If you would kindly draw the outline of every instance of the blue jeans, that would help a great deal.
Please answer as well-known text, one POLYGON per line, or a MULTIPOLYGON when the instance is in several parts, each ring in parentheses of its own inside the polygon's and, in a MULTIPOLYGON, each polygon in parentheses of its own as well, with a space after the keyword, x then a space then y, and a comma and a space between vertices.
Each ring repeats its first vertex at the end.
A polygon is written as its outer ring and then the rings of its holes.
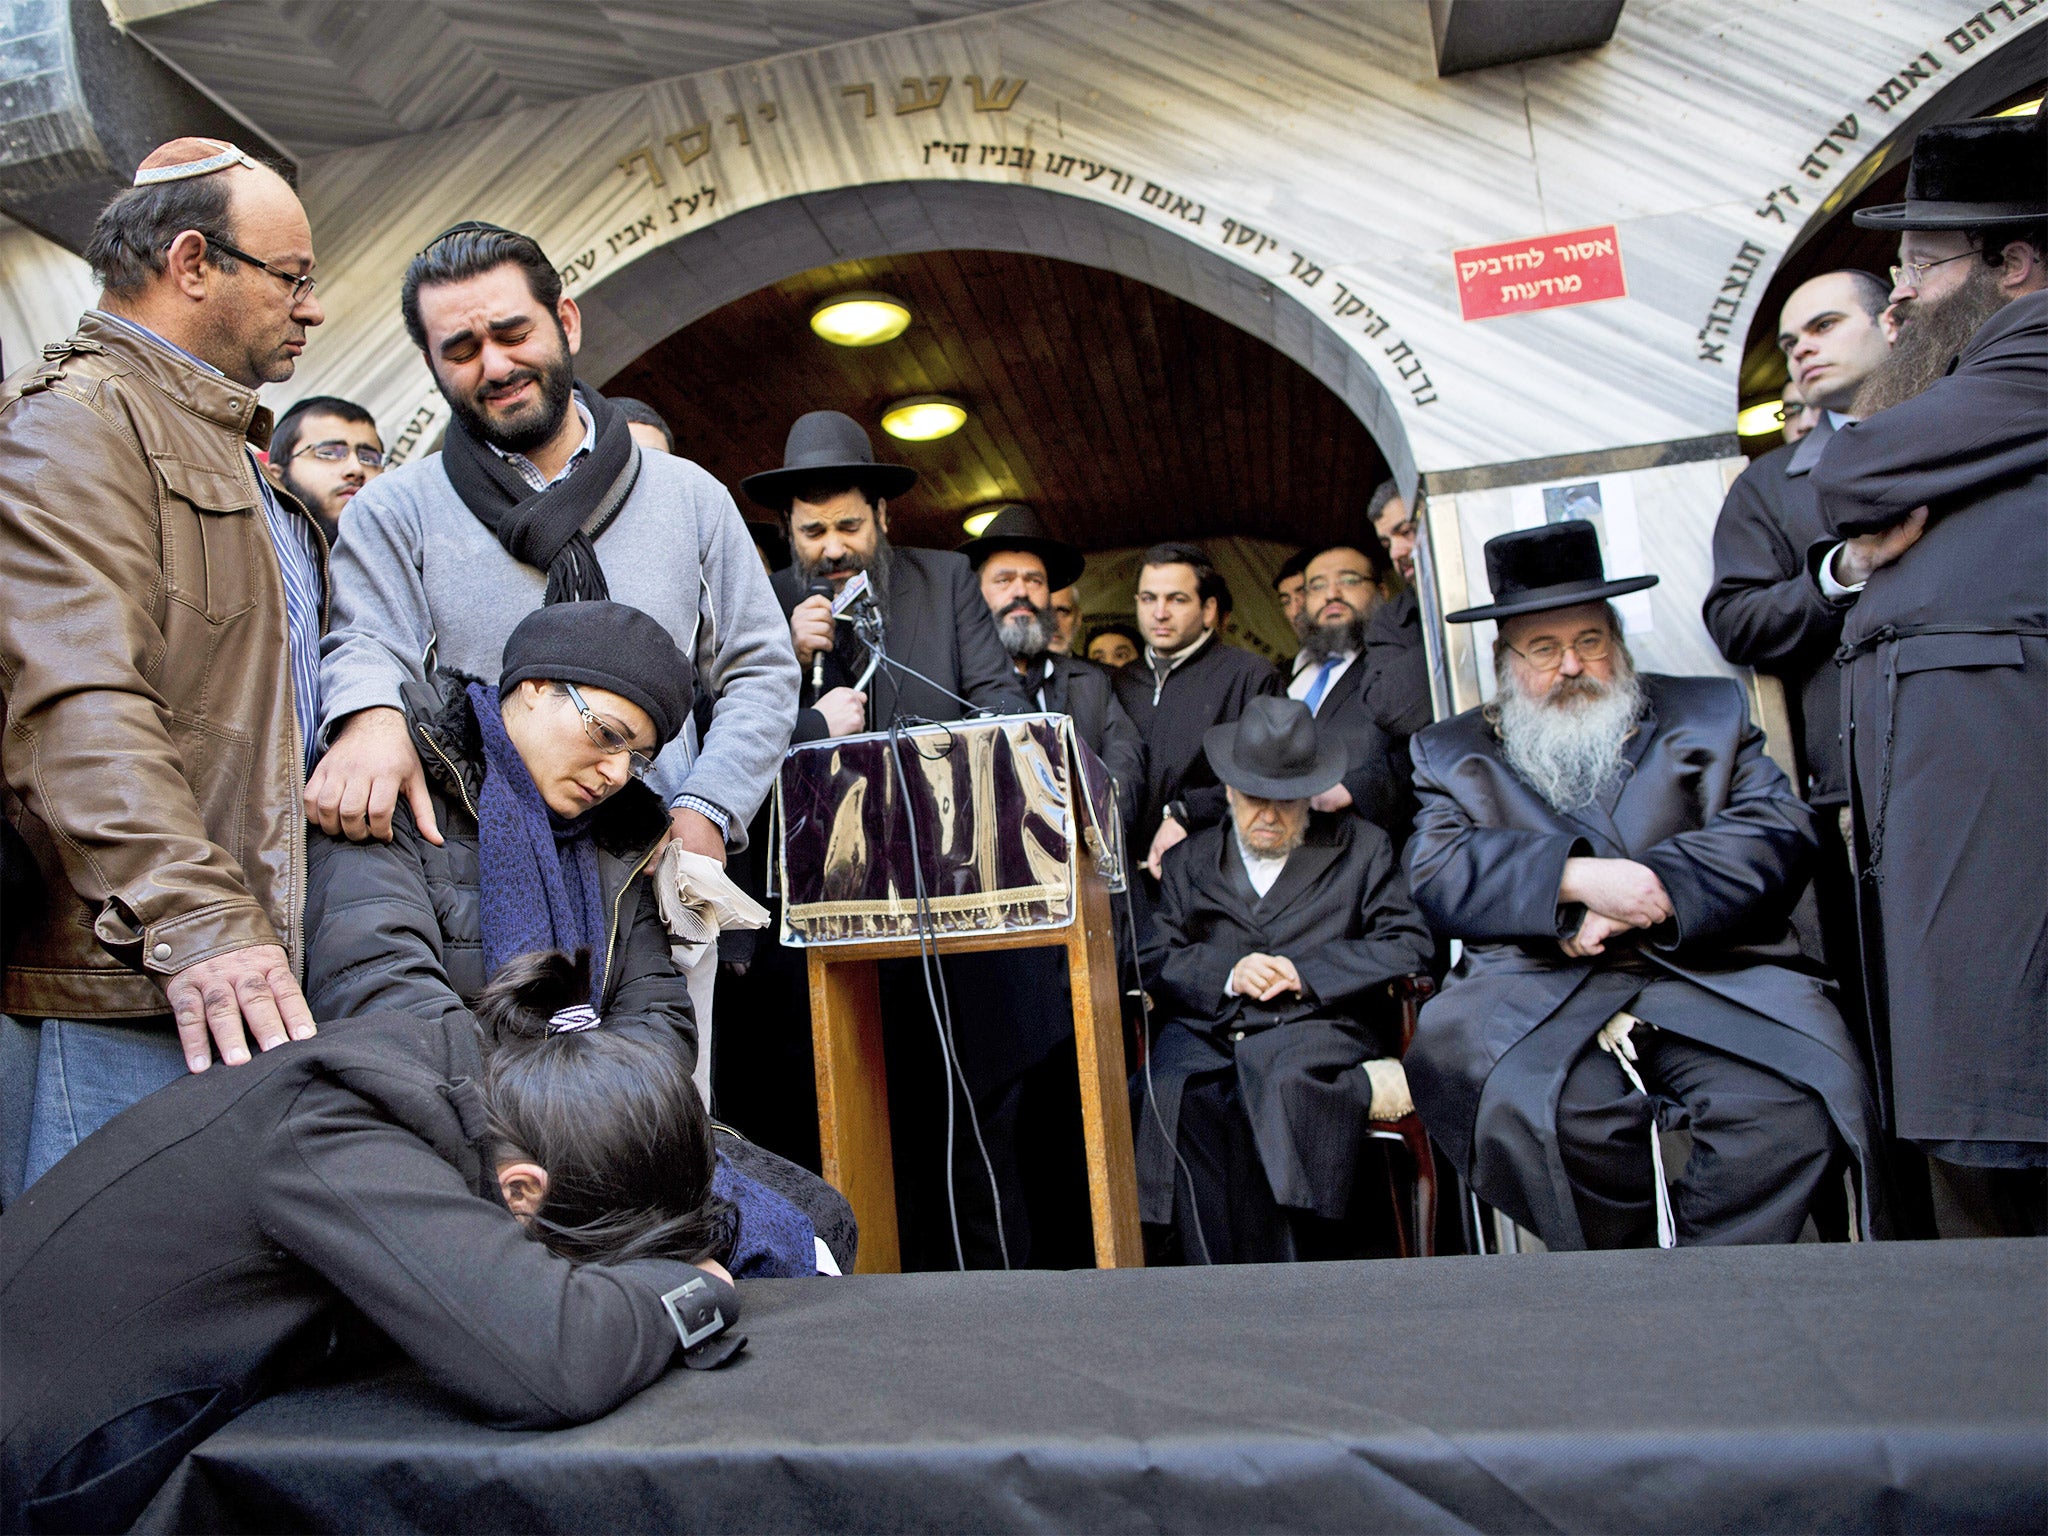
POLYGON ((182 1050, 169 1016, 129 1022, 0 1018, 0 1210, 8 1204, 82 1140, 132 1104, 187 1073, 182 1050))

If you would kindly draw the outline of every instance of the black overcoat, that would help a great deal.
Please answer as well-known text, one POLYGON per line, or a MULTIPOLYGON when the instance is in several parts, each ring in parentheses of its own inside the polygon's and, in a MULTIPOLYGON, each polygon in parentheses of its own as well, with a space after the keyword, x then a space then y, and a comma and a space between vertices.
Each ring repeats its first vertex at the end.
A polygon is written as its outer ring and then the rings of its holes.
POLYGON ((1826 598, 1807 570, 1807 551, 1824 534, 1810 473, 1834 432, 1827 417, 1804 439, 1761 456, 1738 477, 1725 499, 1713 536, 1713 580, 1702 607, 1702 619, 1727 661, 1781 678, 1799 747, 1805 797, 1818 806, 1840 806, 1847 798, 1840 743, 1840 670, 1833 656, 1840 640, 1845 609, 1826 598))
POLYGON ((1047 710, 1072 716, 1081 739, 1103 762, 1116 784, 1119 809, 1126 830, 1134 826, 1145 785, 1146 751, 1136 727, 1117 697, 1109 670, 1079 658, 1047 654, 1042 669, 1030 669, 1020 684, 1032 702, 1047 710))
POLYGON ((664 1373, 679 1344, 660 1297, 702 1272, 670 1259, 576 1266, 529 1239, 498 1197, 475 1028, 462 1013, 423 1018, 390 1013, 323 1025, 318 1036, 171 1083, 87 1138, 0 1216, 0 1528, 125 1529, 187 1450, 254 1401, 312 1366, 374 1357, 395 1342, 463 1406, 502 1428, 545 1428, 597 1418, 664 1373))
POLYGON ((1319 737, 1341 741, 1346 749, 1346 765, 1341 784, 1350 791, 1353 811, 1388 833, 1397 850, 1405 842, 1413 820, 1413 800, 1404 763, 1397 760, 1397 753, 1405 754, 1405 742, 1397 740, 1379 725, 1368 691, 1374 676, 1367 653, 1361 653, 1329 686, 1315 713, 1319 737))
POLYGON ((1895 1132, 1914 1141, 2048 1142, 2048 689, 2048 291, 2011 302, 1975 333, 1951 374, 1914 399, 1838 432, 1812 476, 1830 539, 1881 529, 1922 504, 1932 512, 1926 534, 1896 562, 1873 574, 1847 618, 1843 711, 1863 882, 1858 887, 1873 1023, 1888 1023, 1895 1132))
POLYGON ((1157 930, 1164 951, 1154 1002, 1167 1020, 1155 1043, 1137 1138, 1141 1219, 1162 1224, 1172 1219, 1175 1138, 1183 1087, 1191 1076, 1237 1065, 1241 1093, 1277 1203, 1342 1219, 1369 1116, 1370 1084, 1359 1064, 1399 1049, 1383 988, 1389 980, 1424 970, 1432 948, 1384 832, 1355 816, 1312 814, 1306 838, 1262 899, 1248 880, 1229 822, 1199 831, 1166 855, 1157 930), (1231 970, 1245 954, 1278 954, 1293 961, 1307 991, 1262 1002, 1224 994, 1231 970))
POLYGON ((1440 994, 1425 1005, 1406 1061, 1412 1094, 1428 1129, 1482 1196, 1560 1249, 1586 1246, 1557 1147, 1556 1108, 1565 1073, 1607 1019, 1624 1007, 1652 1023, 1765 1068, 1820 1095, 1860 1169, 1867 1211, 1879 1221, 1874 1112, 1860 1059, 1822 981, 1790 967, 1799 957, 1787 918, 1808 877, 1816 843, 1812 812, 1765 753, 1736 681, 1642 674, 1647 709, 1625 748, 1628 767, 1617 788, 1580 814, 1558 813, 1506 765, 1486 709, 1470 710, 1411 739, 1420 809, 1405 861, 1415 902, 1441 936, 1463 941, 1463 955, 1440 994), (1558 904, 1564 861, 1574 856, 1636 859, 1658 873, 1677 915, 1633 944, 1613 939, 1602 956, 1568 958, 1559 945, 1583 920, 1583 908, 1558 904))
POLYGON ((1405 739, 1434 721, 1427 656, 1417 595, 1413 587, 1406 587, 1377 606, 1367 623, 1362 660, 1367 670, 1364 681, 1365 697, 1374 721, 1385 734, 1400 741, 1397 753, 1405 783, 1407 760, 1405 739))
POLYGON ((1116 693, 1147 749, 1146 782, 1138 817, 1129 830, 1128 842, 1135 859, 1142 860, 1160 823, 1163 805, 1178 798, 1188 800, 1191 818, 1198 827, 1220 821, 1227 801, 1203 750, 1203 735, 1210 726, 1237 720, 1250 697, 1284 692, 1283 677, 1265 660, 1213 637, 1200 650, 1159 682, 1144 656, 1115 673, 1116 693))
MULTIPOLYGON (((886 666, 877 669, 867 688, 869 729, 885 730, 898 719, 961 720, 968 710, 948 693, 967 699, 975 707, 1006 714, 1025 712, 1028 707, 967 558, 954 552, 892 547, 886 601, 886 648, 890 657, 939 685, 939 689, 886 666)), ((866 666, 866 652, 848 624, 840 624, 837 648, 826 656, 823 692, 854 684, 866 666)), ((773 574, 770 582, 786 616, 808 597, 793 565, 773 574)), ((800 713, 793 741, 814 741, 828 735, 822 716, 807 705, 800 713)), ((813 702, 808 665, 802 682, 804 700, 813 702)))

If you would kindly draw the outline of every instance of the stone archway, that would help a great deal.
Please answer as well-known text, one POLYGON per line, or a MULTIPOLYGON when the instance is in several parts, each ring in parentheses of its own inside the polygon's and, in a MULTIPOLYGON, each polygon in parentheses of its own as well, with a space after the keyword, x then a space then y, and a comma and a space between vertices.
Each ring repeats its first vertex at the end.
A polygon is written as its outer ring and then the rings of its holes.
POLYGON ((1412 492, 1417 468, 1398 410, 1359 352, 1295 297, 1209 248, 1105 204, 1025 186, 964 182, 879 183, 794 196, 743 210, 661 246, 575 294, 586 321, 579 373, 597 386, 653 345, 728 302, 790 276, 839 261, 951 249, 982 249, 1049 256, 1115 272, 1166 291, 1264 341, 1308 371, 1347 405, 1377 442, 1399 483, 1412 492))

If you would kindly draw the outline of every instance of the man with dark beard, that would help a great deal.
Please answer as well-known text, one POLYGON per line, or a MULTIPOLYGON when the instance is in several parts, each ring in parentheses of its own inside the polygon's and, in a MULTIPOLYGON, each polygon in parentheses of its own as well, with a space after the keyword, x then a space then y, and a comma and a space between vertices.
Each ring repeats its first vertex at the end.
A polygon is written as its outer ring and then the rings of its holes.
POLYGON ((1120 811, 1126 828, 1135 822, 1145 772, 1145 748, 1103 668, 1052 649, 1059 622, 1050 602, 1059 592, 1070 591, 1086 565, 1078 547, 1048 536, 1035 511, 1018 503, 1003 510, 976 537, 959 547, 973 565, 1004 649, 1012 659, 1022 691, 1037 708, 1073 717, 1079 736, 1103 762, 1115 781, 1120 811))
POLYGON ((1828 541, 1816 547, 1815 576, 1829 597, 1851 604, 1843 630, 1843 721, 1859 868, 1858 897, 1869 1005, 1884 1057, 1892 1128, 1930 1153, 1944 1235, 2038 1234, 2048 1229, 2048 900, 2040 857, 2048 832, 2048 318, 2048 200, 2042 188, 2048 129, 2039 117, 1968 121, 1929 130, 1916 142, 1903 205, 1857 211, 1858 225, 1901 231, 1893 297, 1901 333, 1890 360, 1857 403, 1876 414, 1836 433, 1812 476, 1828 541))
POLYGON ((1336 545, 1314 552, 1304 568, 1304 607, 1296 629, 1302 641, 1286 694, 1306 704, 1325 737, 1345 744, 1347 765, 1344 777, 1316 797, 1313 809, 1324 812, 1354 811, 1387 832, 1397 851, 1405 841, 1413 811, 1404 769, 1405 739, 1397 743, 1376 721, 1366 695, 1371 668, 1363 661, 1368 626, 1383 602, 1389 567, 1375 540, 1372 552, 1350 545, 1336 545))
POLYGON ((1418 1111, 1477 1192, 1556 1249, 1796 1241, 1815 1195, 1848 1153, 1858 1169, 1864 1234, 1881 1223, 1873 1111, 1858 1055, 1822 981, 1801 972, 1787 917, 1807 878, 1815 844, 1812 813, 1768 757, 1734 680, 1636 674, 1608 599, 1655 584, 1656 576, 1606 580, 1594 529, 1576 521, 1498 536, 1485 546, 1492 605, 1448 615, 1452 623, 1496 619, 1497 701, 1421 731, 1411 743, 1421 808, 1405 860, 1413 898, 1441 937, 1462 940, 1465 952, 1440 995, 1425 1006, 1405 1067, 1418 1111), (1692 1155, 1667 1195, 1656 1130, 1690 1130, 1692 1155))
POLYGON ((793 563, 772 578, 802 671, 805 707, 794 732, 797 742, 887 727, 898 718, 957 720, 973 709, 1020 713, 1027 706, 966 559, 951 552, 895 548, 888 540, 888 502, 917 484, 914 468, 876 462, 867 435, 855 420, 839 412, 819 411, 800 417, 787 434, 784 465, 746 477, 741 488, 750 499, 786 519, 793 563), (885 624, 885 651, 899 665, 875 664, 849 623, 835 622, 823 584, 835 595, 863 570, 885 624))
MULTIPOLYGON (((708 732, 687 728, 660 752, 648 781, 669 809, 673 839, 720 864, 740 847, 785 753, 796 702, 797 669, 767 578, 731 497, 704 469, 682 457, 642 451, 617 407, 573 378, 582 320, 554 265, 532 239, 490 224, 466 223, 445 232, 412 259, 401 284, 402 315, 452 414, 443 451, 387 471, 350 501, 346 537, 334 555, 332 625, 321 652, 323 730, 332 744, 305 786, 305 812, 329 835, 389 841, 399 799, 428 843, 443 841, 400 694, 438 668, 489 678, 519 620, 546 603, 611 598, 654 616, 694 665, 704 693, 717 696, 708 732)), ((707 1093, 714 949, 690 971, 707 1093)))

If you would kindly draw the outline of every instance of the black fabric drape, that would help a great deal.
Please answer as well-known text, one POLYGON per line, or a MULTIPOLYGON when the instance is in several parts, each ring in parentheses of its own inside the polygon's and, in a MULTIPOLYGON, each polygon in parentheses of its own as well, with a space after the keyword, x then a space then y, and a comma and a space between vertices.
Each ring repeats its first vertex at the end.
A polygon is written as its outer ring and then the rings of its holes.
POLYGON ((450 421, 442 458, 451 483, 466 506, 515 559, 548 573, 544 603, 607 600, 610 592, 593 544, 596 534, 624 502, 637 476, 639 458, 622 413, 595 391, 578 384, 577 391, 591 415, 596 437, 588 460, 550 488, 536 493, 510 463, 468 433, 459 417, 450 421))

